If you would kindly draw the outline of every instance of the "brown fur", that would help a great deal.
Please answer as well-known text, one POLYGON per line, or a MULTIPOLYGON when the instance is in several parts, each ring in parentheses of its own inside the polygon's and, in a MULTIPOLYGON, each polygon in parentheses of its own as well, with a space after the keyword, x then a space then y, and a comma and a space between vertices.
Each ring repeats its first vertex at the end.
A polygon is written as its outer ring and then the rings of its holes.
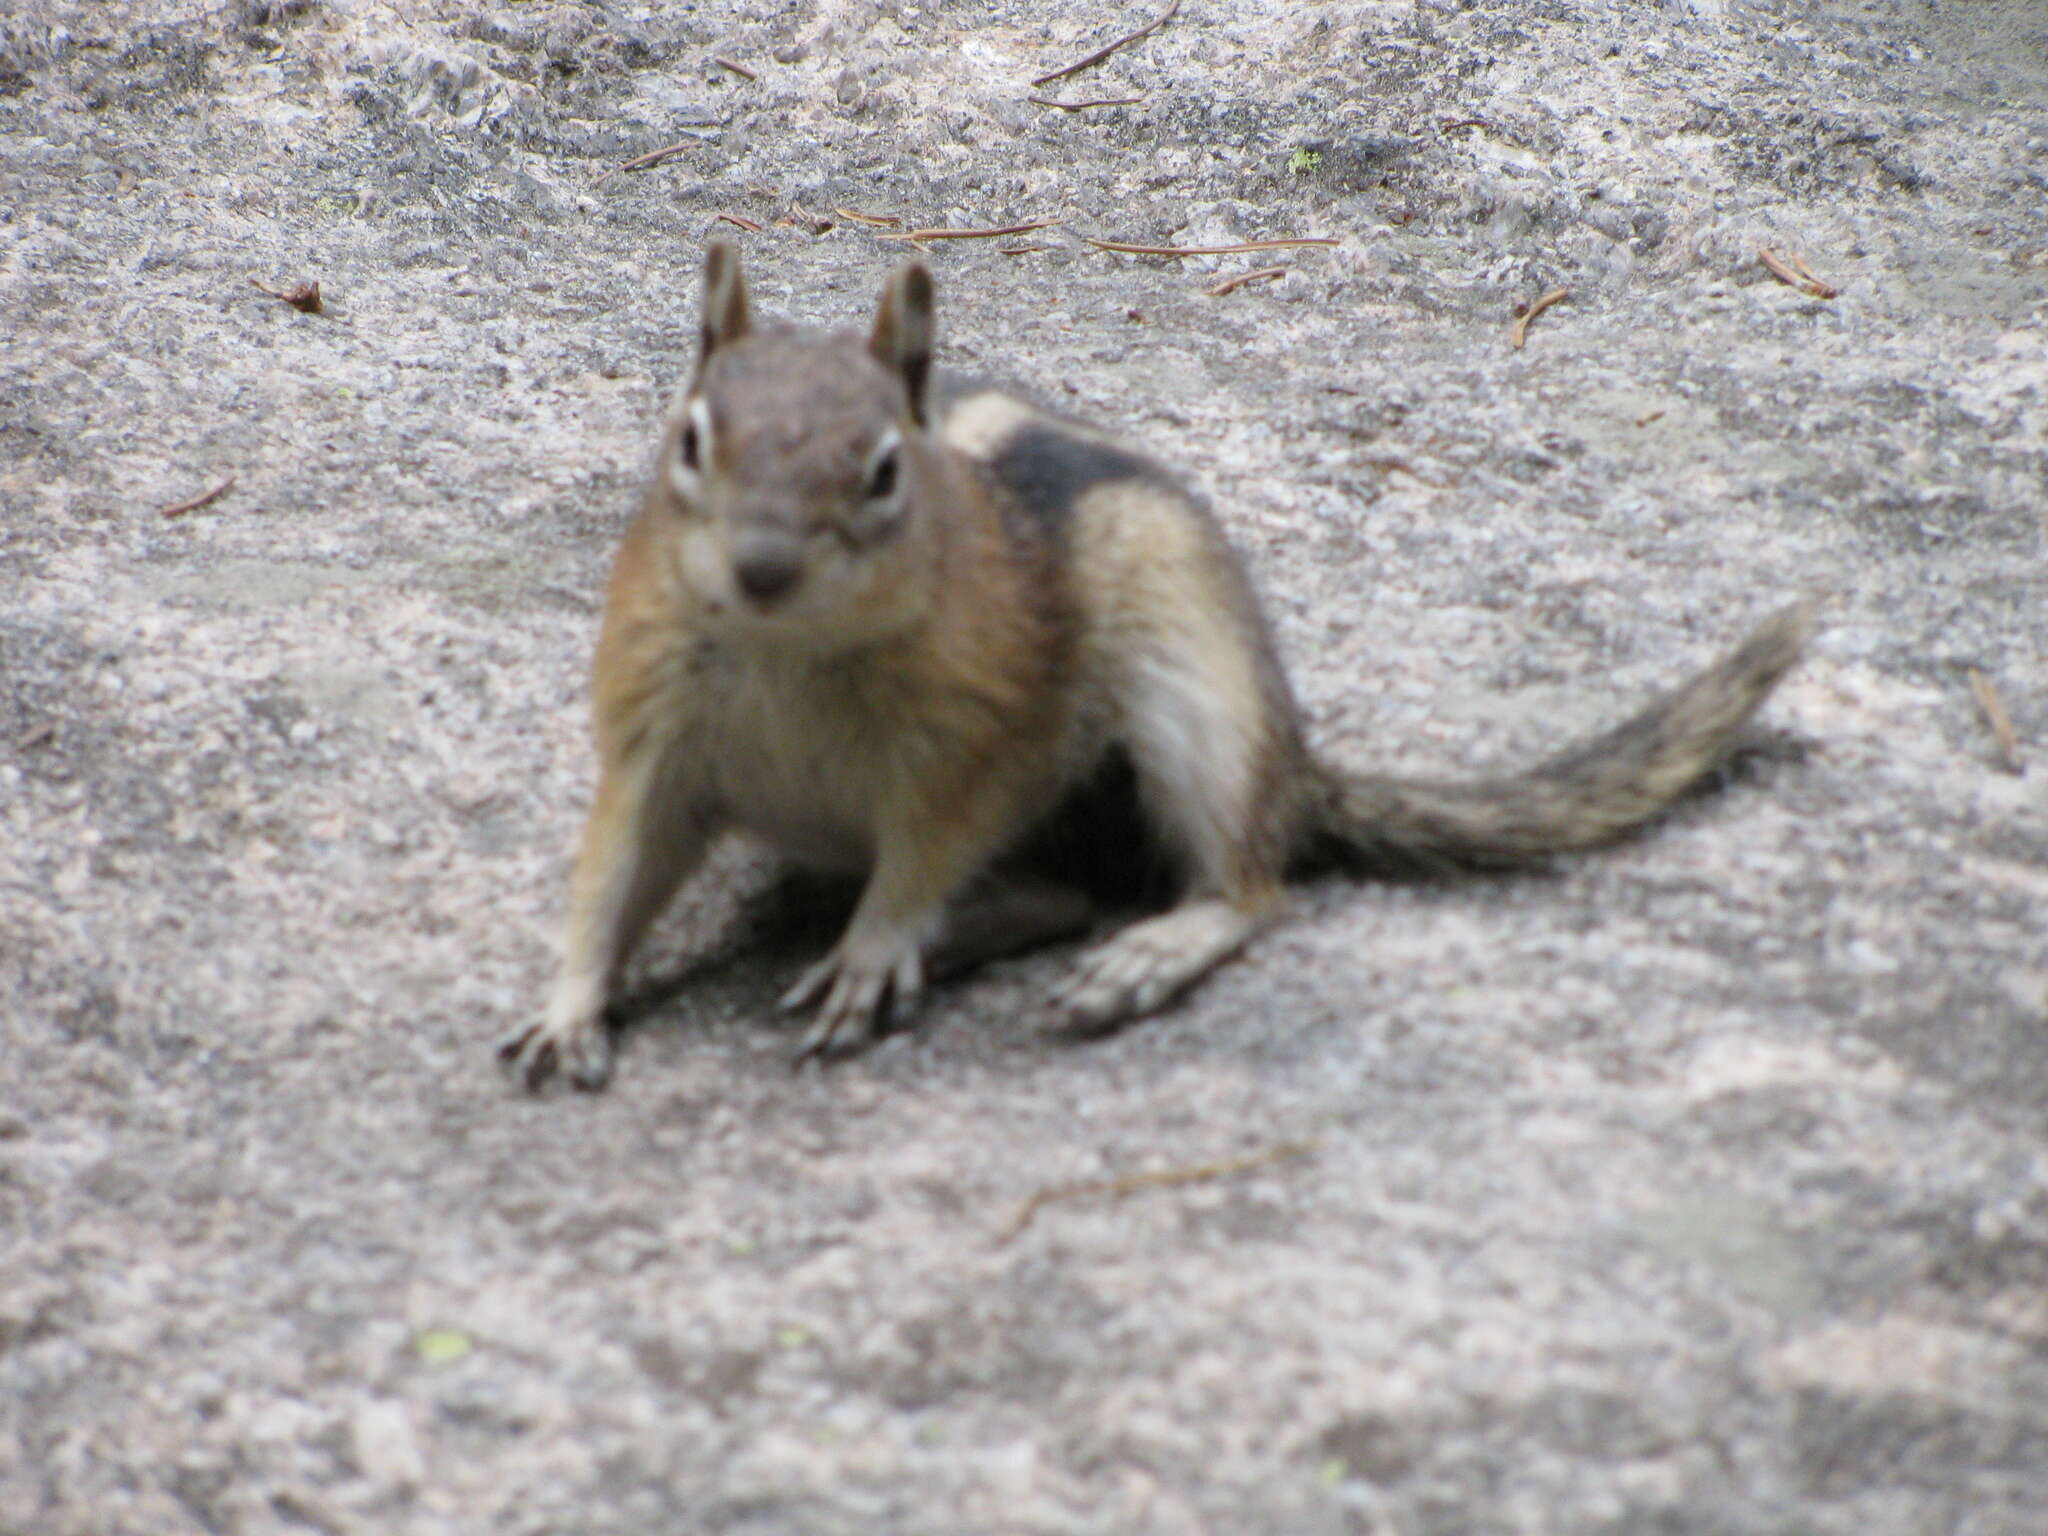
POLYGON ((715 244, 707 256, 698 372, 668 422, 654 484, 617 557, 592 690, 601 776, 572 881, 563 967, 546 1015, 503 1048, 531 1087, 563 1064, 579 1086, 598 1087, 611 1070, 605 1001, 644 929, 722 831, 748 831, 802 861, 867 876, 846 934, 785 1000, 818 1008, 800 1057, 855 1048, 916 1001, 928 966, 955 965, 1085 923, 1086 897, 1013 868, 1025 836, 1091 798, 1111 763, 1128 763, 1143 832, 1172 861, 1180 900, 1089 950, 1054 1002, 1071 1026, 1101 1029, 1164 1006, 1280 913, 1288 865, 1317 854, 1388 869, 1502 865, 1609 841, 1639 827, 1709 771, 1732 733, 1796 659, 1811 613, 1787 609, 1726 659, 1622 726, 1519 777, 1452 786, 1349 774, 1312 756, 1251 590, 1212 517, 1156 464, 995 391, 931 400, 932 282, 917 263, 894 275, 867 339, 755 326, 731 249, 715 244))

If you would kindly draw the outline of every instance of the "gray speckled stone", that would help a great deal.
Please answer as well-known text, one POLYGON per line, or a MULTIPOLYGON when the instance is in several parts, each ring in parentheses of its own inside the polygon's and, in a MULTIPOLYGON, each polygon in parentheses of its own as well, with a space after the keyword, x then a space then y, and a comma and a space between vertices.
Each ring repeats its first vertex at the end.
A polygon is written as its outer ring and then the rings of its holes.
POLYGON ((0 23, 0 1532, 751 1532, 2038 1533, 2048 1500, 2048 856, 2043 509, 2048 506, 2048 24, 2032 0, 1818 7, 1774 0, 1189 5, 1154 37, 1036 95, 1144 101, 1080 114, 1030 106, 1028 81, 1146 20, 1066 3, 643 6, 16 0, 0 23), (1169 456, 1208 489, 1259 581, 1316 732, 1339 752, 1414 773, 1494 767, 1608 719, 1796 592, 1830 591, 1829 629, 1768 711, 1761 752, 1640 842, 1539 877, 1410 888, 1327 885, 1175 1014, 1085 1050, 1046 1041, 1033 1007, 1072 954, 1030 956, 942 989, 914 1032, 827 1074, 792 1075, 772 999, 831 929, 733 849, 678 901, 635 975, 648 1006, 608 1095, 527 1101, 499 1080, 488 1047, 540 998, 590 769, 582 691, 610 549, 636 497, 660 403, 687 369, 700 247, 739 237, 763 308, 858 324, 900 251, 835 208, 938 224, 1067 220, 1024 241, 935 246, 944 362, 1023 379, 1169 456), (998 1240, 1042 1187, 1242 1157, 1294 1140, 1314 1151, 1220 1181, 1053 1202, 998 1240), (1333 234, 1341 246, 1184 265, 1095 253, 1077 237, 1183 240, 1333 234), (2031 765, 2008 775, 1970 692, 1971 668, 1996 682, 2031 765), (1757 246, 1798 254, 1841 293, 1824 302, 1764 274, 1757 246), (327 313, 305 316, 248 285, 319 280, 327 313), (1510 350, 1513 310, 1553 285, 1572 290, 1510 350), (1289 277, 1206 298, 1216 277, 1279 261, 1289 277), (687 139, 661 167, 599 179, 618 160, 687 139), (228 495, 178 519, 157 514, 233 476, 228 495))

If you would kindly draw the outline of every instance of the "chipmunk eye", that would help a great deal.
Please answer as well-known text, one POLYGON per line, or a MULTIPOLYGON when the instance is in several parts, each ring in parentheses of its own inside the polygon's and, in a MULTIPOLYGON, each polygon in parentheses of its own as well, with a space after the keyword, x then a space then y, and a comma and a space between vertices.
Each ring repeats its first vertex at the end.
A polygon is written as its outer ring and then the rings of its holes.
POLYGON ((705 491, 705 466, 714 455, 713 425, 707 403, 701 398, 689 401, 670 456, 665 465, 665 481, 681 512, 699 508, 705 491))
POLYGON ((866 495, 873 501, 887 498, 894 494, 898 483, 898 458, 896 449, 892 446, 877 459, 870 471, 866 495))
POLYGON ((676 465, 693 476, 702 473, 712 440, 713 427, 709 403, 700 396, 690 401, 676 445, 676 465))

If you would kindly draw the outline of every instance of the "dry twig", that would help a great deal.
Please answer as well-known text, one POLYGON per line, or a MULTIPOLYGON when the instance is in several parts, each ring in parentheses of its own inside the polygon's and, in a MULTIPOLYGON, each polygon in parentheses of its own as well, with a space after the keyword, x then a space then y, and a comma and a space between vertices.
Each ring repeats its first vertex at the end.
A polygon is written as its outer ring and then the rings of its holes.
POLYGON ((714 62, 720 66, 750 81, 757 81, 759 77, 758 73, 750 68, 729 58, 721 56, 714 56, 714 62))
POLYGON ((1092 109, 1132 105, 1142 103, 1145 98, 1141 96, 1087 100, 1078 102, 1065 102, 1038 96, 1030 96, 1026 99, 1034 104, 1069 112, 1078 112, 1092 109))
POLYGON ((1758 259, 1778 280, 1819 299, 1832 299, 1838 295, 1837 288, 1817 278, 1798 255, 1782 256, 1770 248, 1759 248, 1758 259))
POLYGON ((899 216, 872 214, 841 207, 834 210, 841 219, 873 226, 892 227, 900 226, 903 221, 899 216))
POLYGON ((1007 256, 1014 256, 1033 253, 1049 249, 1047 245, 1031 243, 1021 245, 997 248, 997 254, 1007 256))
POLYGON ((1028 1198, 996 1240, 1000 1247, 1022 1234, 1042 1208, 1053 1203, 1099 1195, 1118 1195, 1148 1189, 1179 1186, 1234 1176, 1283 1161, 1306 1156, 1314 1150, 1314 1143, 1288 1142, 1246 1156, 1186 1167, 1151 1171, 1107 1179, 1081 1181, 1042 1188, 1028 1198))
POLYGON ((2017 736, 1998 690, 1990 678, 1976 668, 1969 668, 1969 677, 1975 698, 1991 729, 1999 747, 2003 764, 2007 771, 2016 774, 2023 772, 2024 763, 2020 754, 2017 736))
POLYGON ((1259 281, 1277 279, 1290 270, 1287 266, 1277 265, 1240 274, 1217 283, 1204 290, 1208 296, 1222 296, 1248 284, 1259 281))
POLYGON ((1178 248, 1099 240, 1091 237, 1083 237, 1088 244, 1102 250, 1126 254, 1169 257, 1193 257, 1235 254, 1307 246, 1337 246, 1339 239, 1328 237, 1313 237, 1266 239, 1221 246, 1178 248))
POLYGON ((593 186, 601 186, 615 174, 648 168, 689 149, 699 147, 702 141, 695 139, 685 139, 632 158, 609 169, 599 176, 593 186))
POLYGON ((887 240, 917 242, 936 240, 951 240, 991 238, 1023 233, 1062 224, 1062 219, 1047 219, 1008 226, 992 228, 929 228, 884 234, 878 237, 887 240))
POLYGON ((236 486, 238 477, 231 475, 223 482, 202 494, 160 509, 160 516, 167 519, 174 519, 210 505, 236 486))
POLYGON ((1514 349, 1521 350, 1525 344, 1528 327, 1535 318, 1546 310, 1563 301, 1569 296, 1569 290, 1560 287, 1547 292, 1528 305, 1520 314, 1511 331, 1511 343, 1514 349))
POLYGON ((1167 8, 1153 21, 1140 29, 1118 39, 1075 63, 1031 80, 1033 87, 1041 87, 1078 72, 1102 61, 1118 50, 1144 38, 1165 25, 1178 12, 1180 0, 1172 0, 1167 8))
POLYGON ((1662 407, 1647 412, 1635 419, 1634 425, 1638 428, 1643 428, 1662 418, 1667 413, 1662 407))
POLYGON ((1436 489, 1454 489, 1454 482, 1430 479, 1415 469, 1406 461, 1398 457, 1381 455, 1361 457, 1358 462, 1368 467, 1376 468, 1387 474, 1398 473, 1405 475, 1419 484, 1436 489))
POLYGON ((249 278, 249 284, 257 290, 282 301, 303 312, 317 314, 324 312, 318 281, 301 282, 283 290, 276 289, 254 278, 249 278))
POLYGON ((716 216, 718 220, 730 223, 744 230, 758 233, 763 231, 764 227, 761 223, 744 216, 721 210, 716 216))
POLYGON ((1793 268, 1814 288, 1818 297, 1835 297, 1839 290, 1817 277, 1799 255, 1793 253, 1788 258, 1793 268))

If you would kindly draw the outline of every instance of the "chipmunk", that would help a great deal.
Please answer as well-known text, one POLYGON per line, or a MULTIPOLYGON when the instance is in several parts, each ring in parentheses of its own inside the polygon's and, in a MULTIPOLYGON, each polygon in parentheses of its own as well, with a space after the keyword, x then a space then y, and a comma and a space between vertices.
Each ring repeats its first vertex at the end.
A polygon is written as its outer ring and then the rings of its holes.
POLYGON ((1614 841, 1650 820, 1711 771, 1732 735, 1797 659, 1813 620, 1807 603, 1779 611, 1726 657, 1619 727, 1517 776, 1452 784, 1353 774, 1313 754, 1251 586, 1212 515, 1156 462, 997 390, 933 384, 934 281, 915 260, 892 274, 867 337, 755 322, 734 250, 717 242, 706 252, 698 366, 667 419, 654 483, 616 558, 594 665, 594 722, 602 773, 573 872, 563 962, 543 1019, 505 1041, 500 1054, 531 1089, 562 1067, 579 1088, 602 1087, 612 1067, 607 997, 638 939, 720 834, 743 830, 800 862, 866 877, 845 933, 782 999, 785 1009, 817 1008, 796 1060, 856 1050, 916 1003, 928 973, 1087 927, 1090 897, 1033 872, 1033 833, 1122 798, 1133 862, 1147 846, 1171 861, 1179 899, 1086 950, 1054 1000, 1068 1026, 1098 1031, 1165 1007, 1281 914, 1289 870, 1322 859, 1370 871, 1505 867, 1614 841))

